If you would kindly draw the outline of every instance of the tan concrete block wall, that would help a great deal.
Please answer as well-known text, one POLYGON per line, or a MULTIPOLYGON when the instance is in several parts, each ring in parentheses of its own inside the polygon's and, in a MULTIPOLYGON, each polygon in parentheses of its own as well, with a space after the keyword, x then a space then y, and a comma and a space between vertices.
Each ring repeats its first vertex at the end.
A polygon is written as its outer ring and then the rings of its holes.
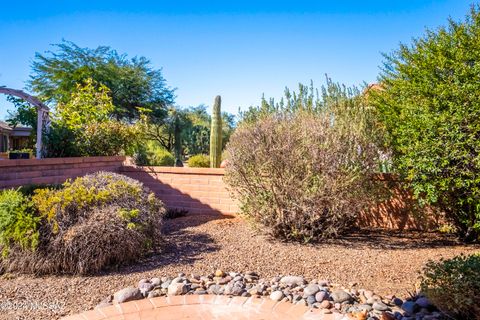
POLYGON ((27 159, 21 160, 0 160, 0 189, 15 187, 31 184, 57 184, 62 183, 68 179, 99 171, 104 171, 119 172, 122 165, 126 158, 124 157, 74 157, 70 158, 27 159))
POLYGON ((232 199, 223 181, 224 169, 197 168, 147 167, 123 166, 120 173, 141 181, 154 192, 165 203, 168 208, 184 209, 194 214, 234 214, 238 213, 238 207, 236 201, 232 199))

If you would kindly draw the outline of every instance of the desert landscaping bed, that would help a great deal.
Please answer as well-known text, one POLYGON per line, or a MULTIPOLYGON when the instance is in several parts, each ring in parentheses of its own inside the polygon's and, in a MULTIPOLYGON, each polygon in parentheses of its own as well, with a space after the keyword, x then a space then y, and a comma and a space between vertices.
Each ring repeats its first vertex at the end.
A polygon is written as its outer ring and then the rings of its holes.
POLYGON ((206 216, 188 216, 164 222, 165 250, 135 264, 92 276, 58 276, 40 277, 12 274, 4 274, 0 281, 0 319, 51 319, 93 308, 108 296, 125 287, 136 286, 141 279, 160 277, 176 277, 180 273, 200 275, 208 275, 218 270, 243 272, 253 271, 266 280, 281 275, 301 275, 307 280, 323 280, 348 288, 367 289, 381 295, 393 295, 404 297, 414 291, 419 271, 428 259, 450 258, 461 253, 469 254, 479 250, 479 246, 460 244, 451 238, 432 233, 420 233, 412 232, 395 234, 376 231, 356 233, 340 240, 305 245, 279 242, 270 239, 248 225, 244 220, 237 218, 206 216))

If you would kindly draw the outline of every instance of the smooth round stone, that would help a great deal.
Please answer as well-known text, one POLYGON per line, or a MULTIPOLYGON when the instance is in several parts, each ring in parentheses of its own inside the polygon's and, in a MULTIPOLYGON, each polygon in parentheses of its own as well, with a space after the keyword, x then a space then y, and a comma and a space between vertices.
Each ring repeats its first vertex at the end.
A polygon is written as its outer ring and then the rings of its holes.
POLYGON ((236 282, 244 280, 243 279, 243 277, 238 275, 234 277, 233 276, 233 280, 236 282))
POLYGON ((315 294, 315 298, 317 302, 321 302, 329 298, 329 296, 327 292, 325 291, 320 291, 315 294))
POLYGON ((382 302, 374 302, 372 306, 374 310, 381 311, 386 311, 390 308, 387 305, 382 302))
POLYGON ((425 297, 421 297, 419 298, 415 301, 417 305, 418 305, 422 308, 428 308, 431 304, 427 298, 425 297))
POLYGON ((309 284, 304 290, 304 295, 309 296, 314 295, 318 292, 320 291, 320 287, 316 284, 309 284))
POLYGON ((274 301, 278 301, 282 300, 284 296, 283 292, 278 290, 279 291, 275 291, 270 294, 270 299, 274 301))
POLYGON ((308 305, 313 305, 316 301, 315 296, 313 295, 309 295, 306 300, 308 305))
POLYGON ((327 300, 325 300, 320 303, 320 308, 325 309, 330 309, 332 306, 331 302, 327 300))
POLYGON ((187 285, 183 284, 185 283, 180 283, 176 282, 178 283, 171 283, 168 287, 168 294, 171 295, 180 295, 186 293, 188 290, 187 285))
POLYGON ((349 301, 352 301, 352 299, 351 295, 343 290, 335 290, 331 295, 331 297, 335 303, 341 303, 349 301))
POLYGON ((114 293, 114 301, 120 303, 141 299, 143 298, 143 296, 138 288, 128 287, 114 293))
POLYGON ((218 277, 224 277, 225 274, 223 270, 218 269, 218 270, 215 271, 215 276, 218 277))
POLYGON ((155 286, 160 286, 162 282, 160 278, 156 277, 154 278, 153 278, 149 281, 155 286))
POLYGON ((415 302, 411 301, 406 301, 402 304, 401 309, 404 311, 409 315, 413 315, 419 308, 419 307, 415 302))
POLYGON ((292 286, 300 286, 306 283, 303 277, 297 276, 285 276, 280 279, 280 283, 286 284, 292 286))
POLYGON ((150 283, 150 280, 143 278, 145 279, 141 279, 138 283, 138 287, 139 286, 144 283, 150 283))
POLYGON ((149 292, 153 290, 155 286, 152 283, 148 282, 144 282, 139 284, 139 289, 144 296, 146 296, 149 292))
POLYGON ((393 302, 396 306, 401 307, 401 306, 403 303, 402 299, 398 298, 394 298, 393 301, 393 302))
POLYGON ((153 298, 161 296, 161 291, 159 290, 154 290, 149 292, 147 297, 149 298, 153 298))
POLYGON ((358 307, 357 308, 360 310, 365 310, 369 312, 370 311, 373 309, 372 306, 371 306, 367 304, 360 304, 356 306, 358 307))

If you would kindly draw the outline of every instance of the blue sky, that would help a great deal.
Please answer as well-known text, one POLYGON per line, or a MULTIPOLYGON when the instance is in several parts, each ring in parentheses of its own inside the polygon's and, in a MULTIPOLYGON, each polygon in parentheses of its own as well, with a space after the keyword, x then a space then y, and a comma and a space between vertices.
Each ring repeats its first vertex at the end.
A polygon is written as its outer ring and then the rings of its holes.
MULTIPOLYGON (((311 79, 318 86, 323 83, 325 74, 347 85, 375 82, 382 59, 382 52, 390 52, 402 42, 406 43, 422 34, 426 27, 433 28, 446 24, 448 16, 458 20, 466 15, 472 2, 460 0, 414 1, 224 1, 75 1, 46 1, 6 1, 0 11, 0 85, 16 88, 24 88, 35 52, 44 52, 63 39, 72 41, 83 47, 110 46, 120 52, 149 58, 155 68, 161 68, 169 85, 177 88, 177 104, 181 106, 204 104, 211 105, 216 94, 222 95, 224 110, 234 113, 240 108, 258 104, 263 92, 268 97, 281 97, 285 86, 292 88, 299 82, 308 83, 311 79)), ((0 96, 0 119, 5 117, 9 104, 0 96)))

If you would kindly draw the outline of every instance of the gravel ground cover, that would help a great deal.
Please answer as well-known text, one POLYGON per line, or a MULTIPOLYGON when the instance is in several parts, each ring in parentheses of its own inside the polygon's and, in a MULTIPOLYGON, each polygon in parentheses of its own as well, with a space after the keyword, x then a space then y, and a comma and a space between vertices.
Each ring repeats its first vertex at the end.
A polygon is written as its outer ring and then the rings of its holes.
POLYGON ((29 275, 5 274, 0 280, 0 319, 51 319, 93 308, 108 296, 125 287, 136 286, 141 279, 160 277, 177 277, 179 273, 202 275, 208 275, 218 269, 239 272, 254 271, 261 277, 266 279, 282 275, 302 275, 306 280, 319 279, 327 280, 332 284, 345 287, 371 290, 380 295, 393 295, 404 297, 415 289, 419 270, 428 259, 448 258, 461 253, 471 253, 480 250, 480 246, 461 244, 450 238, 431 233, 399 233, 371 231, 352 234, 340 240, 305 245, 279 242, 268 238, 239 218, 204 216, 188 216, 166 221, 164 228, 165 238, 165 248, 161 253, 153 255, 135 264, 91 276, 59 276, 37 277, 29 275))

